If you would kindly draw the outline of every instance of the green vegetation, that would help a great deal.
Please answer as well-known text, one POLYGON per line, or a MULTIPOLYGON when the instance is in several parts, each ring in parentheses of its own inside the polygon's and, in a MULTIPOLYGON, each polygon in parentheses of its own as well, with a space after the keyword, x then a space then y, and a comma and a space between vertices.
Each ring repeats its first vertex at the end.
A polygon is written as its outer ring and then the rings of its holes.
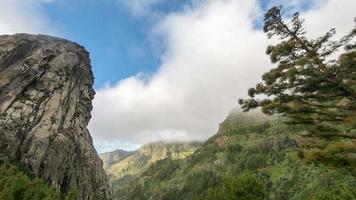
POLYGON ((249 172, 245 172, 245 173, 237 177, 229 177, 225 178, 223 185, 218 187, 213 188, 209 188, 206 194, 199 197, 195 200, 234 200, 265 200, 265 193, 264 189, 263 182, 259 180, 253 173, 249 172))
POLYGON ((226 120, 220 124, 219 134, 211 138, 188 158, 180 160, 164 159, 154 164, 139 177, 135 178, 125 189, 115 191, 119 199, 130 199, 161 200, 165 199, 176 200, 190 200, 211 199, 222 200, 239 199, 304 200, 342 199, 349 200, 356 198, 356 171, 342 167, 331 166, 314 163, 306 164, 299 156, 299 146, 301 138, 295 134, 295 127, 286 124, 279 118, 267 118, 256 115, 232 112, 226 120), (243 127, 250 131, 244 132, 232 131, 237 127, 243 127), (248 128, 249 120, 253 127, 266 127, 264 128, 248 128))
POLYGON ((258 83, 254 88, 250 88, 248 92, 250 99, 240 99, 239 102, 245 111, 260 107, 265 114, 271 115, 276 113, 288 117, 288 124, 298 124, 303 126, 298 127, 300 132, 304 131, 305 141, 303 142, 304 152, 300 155, 308 161, 322 161, 329 164, 353 167, 356 163, 356 159, 354 155, 356 151, 356 61, 356 45, 349 44, 356 34, 356 28, 349 34, 337 41, 330 40, 335 33, 334 28, 322 36, 313 40, 306 38, 302 20, 296 12, 289 23, 283 22, 281 7, 274 7, 266 13, 264 22, 264 30, 270 38, 274 36, 280 38, 280 43, 268 47, 266 52, 270 56, 272 63, 276 63, 277 67, 264 74, 262 83, 258 83), (347 49, 346 53, 342 54, 337 61, 331 59, 332 54, 343 46, 347 49), (261 94, 265 99, 258 99, 261 94))
MULTIPOLYGON (((24 167, 21 163, 11 160, 3 154, 0 154, 0 200, 62 200, 60 199, 69 200, 77 200, 77 188, 73 186, 70 190, 67 195, 63 194, 58 190, 51 187, 41 179, 31 174, 29 170, 24 167)), ((98 195, 93 193, 92 198, 93 200, 98 199, 98 195)))
POLYGON ((153 143, 147 144, 134 152, 131 152, 128 154, 122 151, 115 151, 111 153, 101 154, 106 156, 102 157, 103 161, 108 161, 107 157, 115 157, 115 153, 120 152, 124 156, 119 159, 113 160, 110 162, 103 163, 106 167, 105 169, 108 175, 110 184, 114 190, 123 190, 129 185, 131 181, 140 176, 151 166, 155 163, 167 158, 175 160, 183 159, 193 154, 193 153, 200 145, 200 143, 172 143, 157 142, 153 143))
POLYGON ((9 161, 5 156, 0 155, 0 200, 60 200, 60 192, 48 186, 43 180, 29 175, 29 174, 20 164, 9 161))
POLYGON ((65 197, 65 200, 76 200, 77 198, 76 199, 77 195, 77 189, 78 191, 77 187, 71 187, 71 188, 65 197))

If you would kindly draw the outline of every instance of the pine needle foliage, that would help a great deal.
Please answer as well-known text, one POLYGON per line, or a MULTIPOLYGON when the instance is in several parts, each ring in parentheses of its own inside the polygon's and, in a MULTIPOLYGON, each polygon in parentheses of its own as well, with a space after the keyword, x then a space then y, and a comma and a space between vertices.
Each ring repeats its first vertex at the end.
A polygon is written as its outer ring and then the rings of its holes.
MULTIPOLYGON (((260 106, 264 114, 271 115, 276 114, 284 116, 289 119, 287 123, 300 126, 309 138, 322 138, 332 142, 346 140, 351 140, 355 145, 356 133, 356 44, 350 44, 356 34, 356 28, 336 42, 331 40, 336 31, 332 29, 317 39, 308 39, 303 25, 304 19, 300 18, 299 13, 295 13, 289 22, 284 21, 282 7, 273 7, 267 12, 265 16, 263 29, 269 38, 276 37, 280 42, 274 45, 268 46, 266 52, 270 57, 272 63, 278 65, 262 76, 263 81, 247 91, 250 98, 246 99, 239 99, 239 103, 244 111, 248 111, 256 108, 260 106), (336 61, 332 59, 333 54, 344 46, 346 50, 336 61)), ((356 153, 356 149, 352 149, 351 153, 356 153)))

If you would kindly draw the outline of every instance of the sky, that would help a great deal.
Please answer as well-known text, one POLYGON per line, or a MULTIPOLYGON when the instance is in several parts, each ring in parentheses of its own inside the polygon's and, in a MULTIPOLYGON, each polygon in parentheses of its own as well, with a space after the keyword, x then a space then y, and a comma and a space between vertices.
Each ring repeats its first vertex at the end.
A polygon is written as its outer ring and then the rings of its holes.
POLYGON ((315 38, 334 27, 337 31, 336 38, 348 33, 354 26, 353 20, 356 15, 356 1, 350 0, 0 0, 0 34, 11 34, 20 32, 47 34, 65 38, 83 45, 90 53, 95 80, 94 86, 96 93, 93 103, 92 118, 88 126, 98 152, 110 151, 119 148, 129 150, 135 149, 146 143, 160 140, 167 141, 203 141, 215 134, 219 123, 224 120, 230 110, 237 106, 237 99, 246 96, 246 90, 261 80, 261 75, 273 67, 265 53, 266 46, 276 41, 268 40, 261 29, 264 12, 273 5, 283 5, 287 15, 299 11, 304 19, 308 37, 315 38))

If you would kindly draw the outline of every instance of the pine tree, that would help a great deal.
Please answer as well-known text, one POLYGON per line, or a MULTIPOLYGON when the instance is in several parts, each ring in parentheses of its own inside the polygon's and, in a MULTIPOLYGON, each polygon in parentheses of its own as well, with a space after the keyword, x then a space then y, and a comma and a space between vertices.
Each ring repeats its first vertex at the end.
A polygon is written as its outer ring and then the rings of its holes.
POLYGON ((281 7, 273 7, 267 12, 265 16, 263 29, 269 38, 274 37, 279 38, 280 43, 273 45, 267 47, 266 53, 270 56, 271 62, 277 64, 277 67, 272 69, 262 76, 263 82, 248 90, 249 99, 238 99, 244 111, 260 107, 264 113, 269 115, 278 114, 287 117, 288 123, 292 124, 301 125, 307 130, 309 137, 316 137, 331 141, 346 139, 351 139, 354 147, 356 136, 356 44, 350 45, 350 42, 356 34, 356 28, 349 34, 336 41, 330 40, 335 33, 335 29, 332 29, 317 39, 309 39, 305 36, 306 32, 303 26, 304 20, 300 18, 298 12, 293 15, 290 22, 286 23, 283 19, 281 7), (342 47, 347 47, 347 51, 340 56, 338 60, 332 60, 330 56, 342 47))

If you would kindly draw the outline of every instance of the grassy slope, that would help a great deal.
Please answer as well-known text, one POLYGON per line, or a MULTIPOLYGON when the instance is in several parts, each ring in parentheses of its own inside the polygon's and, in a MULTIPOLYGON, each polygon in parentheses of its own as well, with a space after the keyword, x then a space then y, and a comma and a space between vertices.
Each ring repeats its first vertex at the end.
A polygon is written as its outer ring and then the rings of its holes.
POLYGON ((191 156, 183 160, 164 159, 153 165, 139 177, 134 180, 126 189, 115 191, 118 199, 150 199, 154 200, 165 199, 173 200, 178 199, 188 200, 203 197, 209 188, 221 187, 226 177, 237 177, 246 172, 252 172, 263 183, 265 195, 270 199, 285 200, 315 200, 338 199, 347 200, 356 199, 356 184, 355 171, 351 171, 344 168, 312 164, 305 164, 298 156, 298 139, 291 133, 295 131, 276 119, 271 120, 261 116, 251 115, 240 115, 232 113, 220 126, 218 134, 211 138, 191 156))
POLYGON ((183 159, 188 156, 192 154, 197 148, 201 144, 197 143, 171 143, 158 142, 145 145, 135 152, 128 156, 123 159, 113 163, 105 169, 109 177, 112 187, 116 190, 124 188, 129 185, 131 181, 140 176, 153 164, 163 159, 169 158, 175 160, 183 159))

